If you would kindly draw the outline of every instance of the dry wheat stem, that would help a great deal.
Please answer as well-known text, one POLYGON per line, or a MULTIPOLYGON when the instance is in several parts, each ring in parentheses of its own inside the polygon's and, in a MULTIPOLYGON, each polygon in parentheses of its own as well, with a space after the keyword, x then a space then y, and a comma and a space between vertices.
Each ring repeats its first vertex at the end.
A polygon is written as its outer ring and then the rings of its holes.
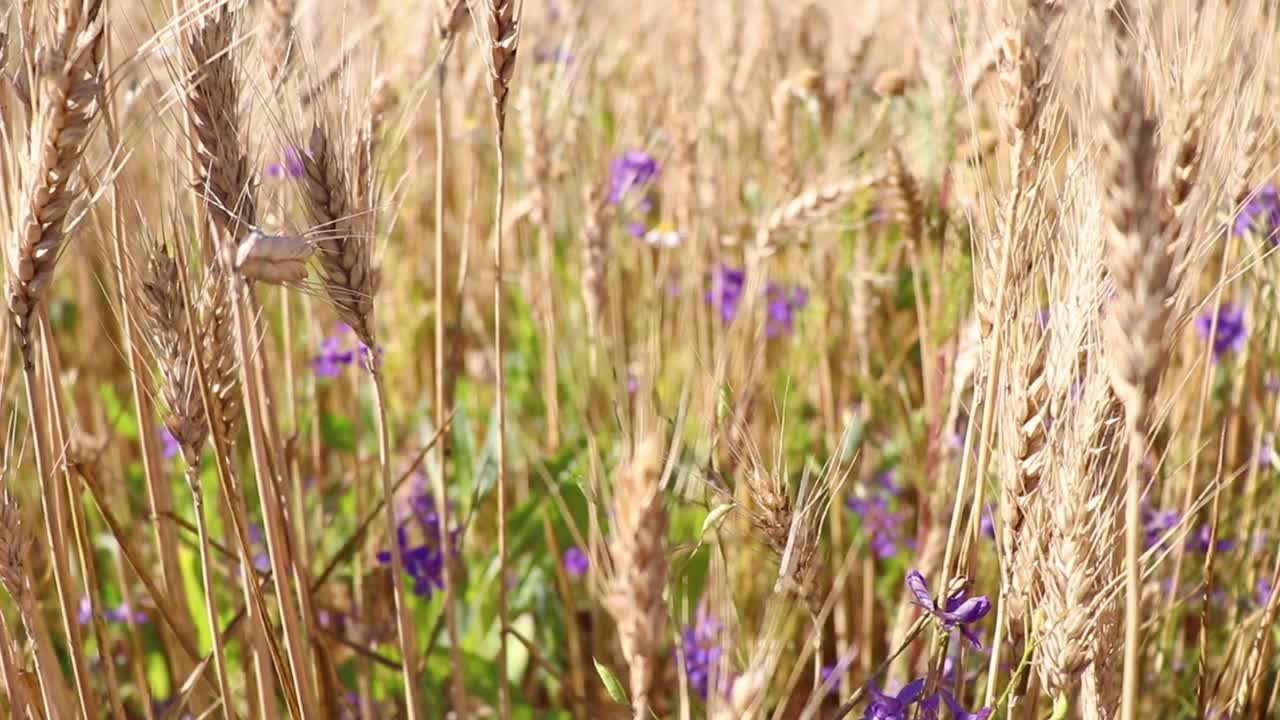
MULTIPOLYGON (((10 709, 14 716, 20 718, 31 717, 33 700, 28 697, 27 689, 22 683, 22 679, 18 673, 18 661, 15 656, 16 646, 6 621, 0 615, 0 674, 10 701, 10 709)), ((3 61, 0 57, 0 68, 3 68, 3 61)), ((5 40, 0 36, 0 44, 5 40)))
MULTIPOLYGON (((382 374, 372 351, 369 355, 368 368, 374 384, 379 440, 379 455, 385 514, 388 525, 393 568, 404 567, 400 548, 397 540, 395 509, 390 474, 390 461, 389 432, 387 427, 386 396, 382 374)), ((401 646, 401 666, 405 684, 407 717, 411 720, 419 716, 420 701, 415 674, 417 665, 416 630, 410 623, 403 582, 396 581, 393 586, 397 615, 398 638, 401 646)))
POLYGON ((599 347, 602 320, 607 299, 608 274, 610 207, 602 191, 588 190, 586 198, 587 208, 581 232, 582 258, 581 265, 581 287, 587 325, 590 373, 593 378, 597 376, 599 347))
MULTIPOLYGON (((441 0, 435 19, 440 48, 436 72, 436 95, 434 105, 435 131, 434 135, 435 161, 434 189, 435 279, 434 356, 435 374, 433 406, 436 429, 444 428, 446 411, 445 392, 447 368, 445 345, 445 242, 446 154, 448 133, 445 94, 449 60, 456 35, 465 16, 466 0, 441 0)), ((457 616, 458 596, 453 562, 445 562, 443 567, 445 620, 449 640, 452 675, 450 686, 453 705, 460 717, 467 717, 468 704, 459 639, 457 616)), ((434 489, 440 515, 439 547, 447 547, 451 513, 446 472, 447 458, 447 437, 442 437, 437 447, 434 489)))
MULTIPOLYGON (((220 269, 212 273, 209 281, 222 287, 209 290, 221 321, 215 333, 206 333, 199 343, 230 342, 248 426, 252 456, 266 527, 268 553, 279 588, 276 594, 289 660, 289 673, 294 687, 285 690, 286 701, 293 713, 310 713, 314 705, 308 653, 297 608, 289 598, 282 513, 270 479, 273 475, 267 433, 276 426, 262 408, 263 395, 259 367, 264 360, 252 351, 257 337, 251 317, 252 294, 233 270, 235 246, 256 222, 255 189, 241 137, 240 112, 241 93, 237 55, 233 49, 237 15, 228 2, 216 2, 195 7, 196 16, 181 35, 185 75, 183 82, 196 194, 202 216, 201 229, 206 263, 220 269)), ((230 394, 236 384, 220 382, 217 365, 232 362, 227 356, 210 355, 218 359, 213 372, 200 371, 205 407, 216 439, 223 428, 214 427, 229 420, 224 410, 232 403, 216 402, 208 394, 216 381, 218 394, 230 394)), ((219 457, 221 483, 236 522, 244 563, 251 557, 238 497, 225 457, 219 457)), ((215 456, 227 452, 228 443, 215 441, 215 456)))
POLYGON ((197 451, 189 457, 186 472, 186 480, 191 491, 197 523, 201 569, 201 577, 204 588, 206 621, 210 633, 216 678, 223 705, 228 716, 236 717, 231 705, 231 694, 226 671, 226 662, 222 646, 222 638, 219 631, 218 616, 215 597, 215 587, 210 557, 210 543, 204 505, 204 497, 199 472, 197 451))
MULTIPOLYGON (((250 448, 263 514, 268 555, 277 584, 276 599, 280 614, 289 661, 289 668, 299 712, 305 715, 314 712, 315 697, 312 691, 309 656, 305 649, 302 620, 288 590, 289 567, 286 562, 287 534, 279 496, 274 488, 280 480, 275 474, 263 426, 269 421, 264 412, 258 374, 254 370, 261 358, 253 349, 259 346, 249 307, 252 303, 251 289, 237 276, 231 275, 226 279, 232 284, 230 301, 235 329, 235 346, 246 424, 249 428, 250 448)), ((243 544, 248 547, 247 534, 243 544)))
MULTIPOLYGON (((50 421, 49 429, 51 444, 60 449, 56 465, 64 483, 78 565, 89 599, 90 616, 95 638, 99 648, 107 648, 105 620, 98 608, 99 599, 94 597, 98 585, 96 565, 88 532, 88 525, 81 499, 83 495, 78 474, 72 472, 68 459, 68 451, 71 446, 69 424, 58 384, 48 379, 64 378, 46 309, 42 306, 37 310, 36 317, 41 343, 41 358, 45 392, 50 421)), ((110 663, 105 672, 105 684, 112 717, 124 719, 124 710, 120 699, 114 663, 110 663)))
POLYGON ((75 620, 76 601, 73 596, 73 587, 67 560, 66 539, 63 534, 66 498, 56 476, 47 433, 48 423, 43 403, 37 395, 39 391, 39 382, 33 366, 24 371, 28 414, 35 447, 34 457, 37 473, 41 481, 41 503, 45 521, 47 539, 52 557, 53 572, 63 627, 70 651, 80 716, 88 718, 87 709, 95 706, 88 699, 89 687, 78 626, 75 620))
MULTIPOLYGON (((323 284, 338 315, 351 326, 367 348, 366 364, 373 381, 378 417, 380 473, 393 568, 403 567, 397 532, 394 500, 391 489, 389 439, 386 418, 386 397, 374 330, 374 298, 380 282, 380 271, 373 260, 372 233, 374 228, 372 186, 362 190, 354 187, 353 165, 337 154, 340 144, 331 136, 328 123, 318 121, 313 127, 309 143, 310 151, 303 161, 305 196, 312 221, 326 233, 316 242, 323 284)), ((421 711, 420 691, 415 676, 418 656, 416 634, 412 627, 403 583, 395 582, 393 590, 408 716, 416 719, 421 711)))
POLYGON ((42 616, 35 603, 26 566, 34 540, 25 531, 21 523, 21 514, 15 498, 6 487, 0 493, 0 583, 13 600, 34 647, 34 657, 45 716, 69 717, 72 712, 72 700, 65 682, 50 638, 42 616))
MULTIPOLYGON (((508 654, 509 605, 506 579, 508 575, 508 506, 506 429, 507 425, 503 330, 503 294, 504 211, 506 187, 505 128, 508 95, 516 60, 520 32, 522 7, 518 11, 516 0, 485 0, 485 12, 482 17, 486 25, 483 40, 495 128, 494 140, 497 170, 495 197, 493 252, 494 256, 493 302, 494 369, 496 378, 497 428, 497 488, 499 577, 504 579, 499 584, 499 603, 500 642, 497 665, 506 669, 508 654)), ((507 673, 502 671, 499 675, 499 717, 505 720, 511 716, 511 689, 507 673)))

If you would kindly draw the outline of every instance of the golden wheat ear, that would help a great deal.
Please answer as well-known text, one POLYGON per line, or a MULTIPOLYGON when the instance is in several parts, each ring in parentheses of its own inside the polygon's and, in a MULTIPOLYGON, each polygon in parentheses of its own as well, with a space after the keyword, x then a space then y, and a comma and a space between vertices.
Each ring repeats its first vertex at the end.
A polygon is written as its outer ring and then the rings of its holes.
POLYGON ((656 440, 650 439, 641 443, 615 473, 613 520, 608 548, 615 572, 608 581, 604 602, 606 608, 615 621, 623 656, 629 667, 629 686, 636 720, 648 719, 653 700, 655 673, 660 665, 659 650, 666 636, 667 610, 664 594, 668 561, 666 546, 667 517, 664 493, 661 484, 663 457, 656 440))

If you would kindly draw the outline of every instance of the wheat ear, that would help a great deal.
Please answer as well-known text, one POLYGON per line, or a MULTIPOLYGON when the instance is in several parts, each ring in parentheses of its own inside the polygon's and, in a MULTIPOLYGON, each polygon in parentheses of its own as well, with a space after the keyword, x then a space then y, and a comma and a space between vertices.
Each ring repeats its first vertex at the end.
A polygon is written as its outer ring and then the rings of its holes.
POLYGON ((1126 475, 1125 534, 1126 606, 1122 720, 1135 720, 1140 677, 1139 644, 1141 590, 1140 543, 1141 460, 1144 456, 1154 393, 1163 372, 1167 357, 1170 300, 1178 287, 1175 258, 1162 233, 1159 200, 1154 190, 1155 124, 1145 113, 1143 90, 1119 53, 1109 58, 1108 99, 1103 111, 1105 126, 1103 154, 1105 191, 1104 208, 1109 221, 1106 260, 1117 294, 1109 305, 1105 329, 1107 367, 1111 384, 1126 413, 1128 454, 1126 475))
POLYGON ((785 235, 808 226, 836 212, 853 197, 875 185, 879 179, 873 176, 856 176, 843 179, 828 185, 809 189, 772 211, 758 227, 756 233, 756 251, 763 257, 777 252, 785 235))
POLYGON ((644 720, 649 717, 654 689, 654 675, 660 661, 658 650, 665 634, 666 607, 663 595, 666 585, 667 562, 666 539, 667 517, 661 480, 662 455, 657 442, 649 438, 637 446, 615 475, 613 518, 609 547, 615 573, 608 581, 604 605, 615 621, 623 656, 630 668, 629 683, 635 720, 644 720))
POLYGON ((196 166, 195 189, 210 216, 220 229, 228 233, 231 242, 238 242, 255 223, 256 213, 254 184, 242 138, 240 75, 232 48, 235 37, 236 16, 227 0, 212 0, 198 4, 194 10, 196 14, 181 35, 185 70, 185 98, 193 159, 196 166))
POLYGON ((195 366, 198 348, 191 343, 192 334, 186 326, 185 297, 177 274, 182 271, 175 260, 160 246, 148 250, 146 278, 143 282, 142 305, 161 378, 161 396, 166 412, 166 425, 179 445, 187 466, 185 476, 192 495, 197 524, 207 626, 211 634, 215 672, 223 704, 229 706, 231 696, 217 613, 203 490, 199 474, 200 454, 209 435, 208 418, 199 392, 195 366))

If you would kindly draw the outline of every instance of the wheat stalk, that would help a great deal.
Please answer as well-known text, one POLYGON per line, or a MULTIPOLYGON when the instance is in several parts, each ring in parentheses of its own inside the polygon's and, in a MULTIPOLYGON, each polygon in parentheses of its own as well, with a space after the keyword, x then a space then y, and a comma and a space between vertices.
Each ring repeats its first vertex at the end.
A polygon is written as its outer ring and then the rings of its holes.
MULTIPOLYGON (((50 442, 42 428, 62 424, 60 396, 54 391, 48 408, 55 425, 45 425, 45 398, 38 397, 34 330, 45 311, 43 307, 58 259, 65 249, 66 219, 71 206, 81 191, 76 182, 83 165, 83 154, 100 108, 104 12, 102 2, 67 1, 57 5, 56 26, 50 40, 28 55, 22 74, 28 78, 31 102, 26 130, 26 147, 6 156, 5 183, 12 195, 5 198, 3 227, 6 261, 6 299, 24 370, 29 420, 36 447, 36 467, 41 480, 41 498, 60 607, 81 713, 87 713, 91 705, 89 681, 80 635, 74 621, 75 604, 64 535, 67 514, 77 527, 83 527, 83 512, 77 497, 68 499, 50 442)), ((37 43, 30 13, 32 6, 19 13, 27 43, 37 43)), ((113 687, 113 706, 119 706, 113 687)), ((46 357, 57 349, 45 348, 46 357)), ((54 663, 47 671, 58 672, 54 663)))
MULTIPOLYGON (((520 35, 522 4, 518 13, 516 0, 484 0, 484 11, 478 18, 485 26, 481 39, 489 78, 490 97, 495 125, 494 140, 497 170, 495 199, 493 255, 494 260, 493 295, 494 330, 494 359, 497 401, 497 484, 499 573, 505 579, 508 571, 508 492, 506 476, 506 430, 507 424, 503 326, 503 296, 504 212, 506 185, 505 128, 508 95, 514 70, 520 35)), ((500 644, 498 658, 498 667, 505 667, 508 656, 509 605, 507 594, 507 583, 499 584, 500 644)), ((504 673, 499 676, 499 715, 504 720, 510 717, 510 687, 508 675, 504 673)))
MULTIPOLYGON (((374 299, 382 277, 373 253, 376 199, 372 181, 362 190, 356 189, 353 175, 359 160, 337 154, 343 144, 333 135, 339 124, 322 119, 314 124, 309 141, 309 152, 304 159, 304 184, 306 203, 313 224, 319 229, 320 237, 315 241, 323 286, 340 318, 351 326, 367 350, 365 362, 372 377, 376 401, 383 500, 393 568, 403 568, 390 474, 390 453, 386 395, 374 327, 374 299)), ((393 589, 408 717, 416 719, 421 711, 420 691, 417 682, 417 644, 402 583, 395 582, 393 589)))
POLYGON ((148 248, 146 263, 147 274, 142 284, 142 304, 161 377, 161 396, 167 412, 166 425, 180 447, 187 466, 185 476, 192 495, 197 522, 207 625, 211 634, 216 677, 223 704, 229 704, 231 696, 218 621, 203 492, 199 475, 199 458, 209 433, 208 420, 198 388, 195 365, 198 348, 191 342, 192 334, 186 325, 185 298, 178 275, 182 271, 175 260, 161 246, 148 248))
POLYGON ((12 597, 34 646, 37 673, 45 715, 49 717, 69 717, 72 712, 72 700, 64 681, 56 655, 28 579, 27 561, 30 556, 33 542, 22 526, 21 513, 16 499, 6 486, 0 492, 0 586, 12 597))
MULTIPOLYGON (((446 393, 448 362, 445 346, 445 271, 446 267, 445 234, 446 169, 448 139, 447 114, 445 108, 448 61, 463 23, 469 16, 466 0, 439 0, 439 6, 433 18, 440 49, 435 75, 436 87, 434 106, 435 133, 434 244, 434 366, 435 370, 433 406, 435 427, 443 429, 447 410, 446 393)), ((444 565, 445 592, 443 600, 452 672, 451 695, 455 711, 462 717, 468 717, 468 704, 457 618, 457 597, 454 564, 447 561, 444 565)), ((448 436, 441 438, 436 451, 436 466, 433 475, 435 496, 440 502, 440 528, 439 547, 447 547, 451 511, 447 489, 447 450, 448 436)))
POLYGON ((1125 659, 1122 718, 1134 720, 1139 689, 1140 571, 1140 463, 1145 450, 1151 404, 1166 361, 1167 333, 1171 313, 1169 302, 1178 287, 1174 256, 1161 234, 1159 207, 1155 205, 1154 181, 1155 144, 1154 123, 1146 116, 1141 88, 1122 58, 1109 57, 1110 81, 1106 87, 1110 94, 1104 107, 1104 207, 1110 224, 1107 239, 1107 265, 1116 288, 1116 298, 1109 304, 1106 330, 1107 366, 1111 384, 1125 410, 1128 438, 1128 459, 1126 505, 1126 592, 1125 659))

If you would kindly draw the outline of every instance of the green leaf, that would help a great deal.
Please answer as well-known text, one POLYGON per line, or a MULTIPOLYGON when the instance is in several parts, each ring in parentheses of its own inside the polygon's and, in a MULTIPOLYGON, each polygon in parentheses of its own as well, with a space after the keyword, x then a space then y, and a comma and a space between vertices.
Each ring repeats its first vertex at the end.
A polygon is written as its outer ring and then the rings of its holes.
POLYGON ((1070 704, 1065 694, 1058 696, 1054 703, 1053 712, 1051 716, 1051 720, 1064 720, 1069 714, 1070 704))
POLYGON ((353 426, 350 420, 343 416, 331 413, 323 413, 321 417, 320 431, 322 440, 326 447, 347 452, 355 451, 355 436, 353 426))
POLYGON ((126 405, 117 394, 113 386, 107 383, 102 383, 99 387, 99 393, 107 416, 118 434, 135 441, 139 436, 138 424, 131 405, 126 405))
POLYGON ((603 664, 593 657, 593 662, 596 670, 610 698, 619 703, 625 706, 630 706, 625 692, 618 678, 603 664))

